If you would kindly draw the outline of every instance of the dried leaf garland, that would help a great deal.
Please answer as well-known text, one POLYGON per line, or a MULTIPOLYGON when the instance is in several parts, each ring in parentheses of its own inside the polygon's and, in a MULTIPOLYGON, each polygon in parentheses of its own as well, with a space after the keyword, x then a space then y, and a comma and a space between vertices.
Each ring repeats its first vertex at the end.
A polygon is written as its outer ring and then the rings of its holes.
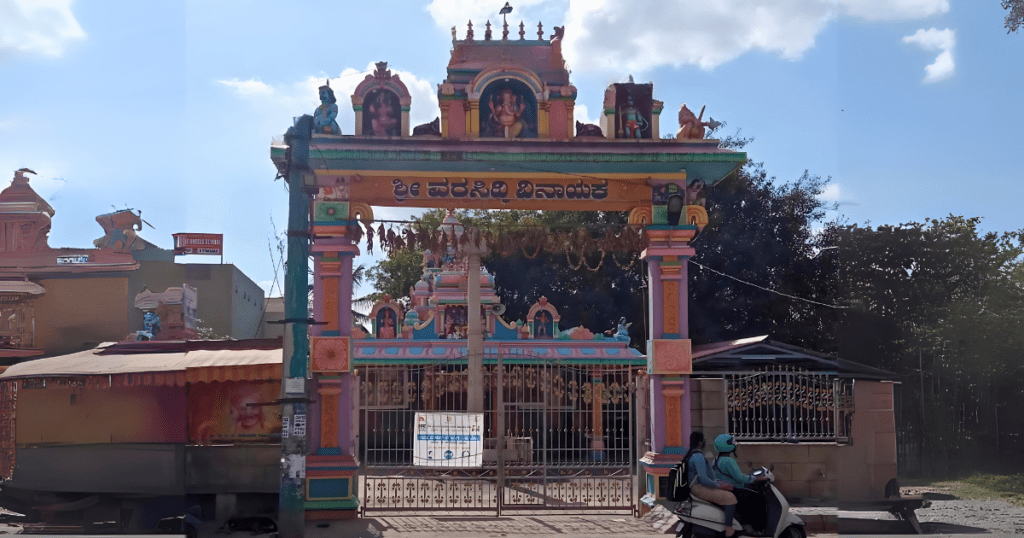
POLYGON ((368 255, 373 255, 373 250, 374 230, 371 224, 366 223, 365 226, 366 226, 367 252, 368 255))

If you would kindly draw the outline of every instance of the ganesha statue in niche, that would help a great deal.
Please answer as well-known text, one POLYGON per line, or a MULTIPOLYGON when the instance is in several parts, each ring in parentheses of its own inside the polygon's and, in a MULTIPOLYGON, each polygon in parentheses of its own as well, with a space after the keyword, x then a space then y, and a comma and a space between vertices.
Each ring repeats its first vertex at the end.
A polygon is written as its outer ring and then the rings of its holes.
POLYGON ((526 105, 510 89, 506 88, 499 93, 489 104, 491 112, 491 120, 500 127, 499 133, 503 134, 505 138, 518 138, 524 129, 525 124, 522 118, 526 105))

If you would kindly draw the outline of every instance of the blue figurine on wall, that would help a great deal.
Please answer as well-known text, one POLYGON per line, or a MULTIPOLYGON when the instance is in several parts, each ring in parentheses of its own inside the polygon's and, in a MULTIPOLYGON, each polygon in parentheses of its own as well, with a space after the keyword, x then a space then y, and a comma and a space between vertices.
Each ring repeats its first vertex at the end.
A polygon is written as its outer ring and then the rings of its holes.
POLYGON ((633 323, 626 323, 626 318, 622 317, 619 321, 615 333, 611 330, 606 331, 604 335, 611 337, 613 340, 618 341, 630 342, 630 337, 628 333, 628 329, 633 323))
POLYGON ((141 341, 152 340, 160 331, 160 320, 157 314, 153 312, 147 311, 144 315, 144 330, 137 331, 137 341, 141 341))
POLYGON ((341 130, 336 120, 338 113, 338 108, 334 92, 329 86, 329 79, 327 83, 319 88, 319 96, 322 104, 314 111, 314 132, 324 134, 341 135, 341 130))

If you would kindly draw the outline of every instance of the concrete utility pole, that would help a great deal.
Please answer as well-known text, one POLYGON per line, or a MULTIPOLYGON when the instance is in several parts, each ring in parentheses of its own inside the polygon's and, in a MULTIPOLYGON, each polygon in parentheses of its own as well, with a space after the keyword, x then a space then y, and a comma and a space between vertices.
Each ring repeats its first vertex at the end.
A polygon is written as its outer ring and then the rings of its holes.
POLYGON ((308 447, 305 427, 308 390, 306 383, 309 355, 308 316, 309 201, 304 190, 304 177, 313 173, 308 165, 309 149, 312 127, 312 116, 304 115, 296 120, 285 136, 289 156, 287 176, 289 195, 289 215, 287 237, 287 267, 285 279, 285 315, 282 375, 282 463, 279 497, 278 525, 280 538, 303 538, 305 528, 304 505, 304 460, 308 447))
POLYGON ((462 251, 467 255, 468 303, 467 319, 468 385, 467 389, 468 405, 467 411, 473 413, 484 413, 483 346, 483 338, 481 318, 480 281, 481 254, 484 250, 476 244, 480 240, 480 231, 475 228, 468 228, 465 233, 470 237, 462 251))

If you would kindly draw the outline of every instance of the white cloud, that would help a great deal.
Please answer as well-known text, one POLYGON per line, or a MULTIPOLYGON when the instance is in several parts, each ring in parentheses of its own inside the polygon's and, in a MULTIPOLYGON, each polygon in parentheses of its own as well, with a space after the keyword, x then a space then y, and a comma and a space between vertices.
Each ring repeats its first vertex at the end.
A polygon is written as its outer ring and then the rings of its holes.
POLYGON ((940 51, 933 63, 925 67, 926 75, 922 83, 933 83, 944 80, 955 74, 955 64, 952 53, 956 42, 955 31, 951 29, 938 30, 934 27, 928 30, 920 29, 912 35, 903 37, 903 43, 915 44, 926 51, 940 51))
POLYGON ((833 202, 839 201, 841 194, 841 190, 839 184, 830 182, 818 196, 818 198, 824 201, 833 202))
POLYGON ((949 8, 949 0, 837 0, 837 4, 845 15, 870 21, 914 20, 948 12, 949 8))
POLYGON ((582 104, 576 104, 573 111, 574 120, 585 124, 599 124, 599 119, 594 119, 589 116, 589 111, 586 105, 582 104))
MULTIPOLYGON (((816 38, 834 19, 844 17, 868 21, 914 20, 948 12, 950 0, 715 0, 521 0, 515 5, 514 20, 536 21, 542 16, 553 26, 565 21, 566 31, 565 55, 573 70, 636 74, 663 65, 680 66, 691 65, 710 70, 752 50, 776 53, 787 59, 797 59, 814 46, 816 38)), ((457 25, 459 38, 464 38, 466 19, 474 19, 476 39, 483 38, 482 21, 487 18, 500 22, 494 0, 433 0, 427 9, 437 24, 445 28, 457 25)))
POLYGON ((67 46, 76 41, 86 38, 86 34, 71 11, 71 0, 4 0, 0 5, 0 56, 9 51, 56 57, 61 56, 67 46))
MULTIPOLYGON (((228 87, 238 96, 261 106, 271 106, 289 111, 293 117, 305 112, 311 114, 319 104, 318 89, 327 79, 323 77, 310 76, 305 79, 290 83, 275 85, 268 84, 256 79, 241 80, 237 79, 214 81, 219 84, 228 87)), ((429 81, 420 78, 409 72, 391 68, 392 74, 397 74, 409 90, 412 100, 410 111, 410 131, 413 126, 431 121, 440 114, 436 94, 436 89, 429 81)), ((373 72, 375 67, 372 61, 363 71, 347 67, 338 77, 330 77, 330 85, 338 99, 339 111, 338 122, 344 134, 352 134, 354 130, 354 117, 350 97, 358 85, 365 77, 373 72)))
POLYGON ((221 84, 233 88, 240 96, 247 97, 262 96, 272 94, 273 90, 270 86, 258 80, 253 79, 247 80, 240 80, 235 78, 231 80, 218 80, 217 82, 221 84))

